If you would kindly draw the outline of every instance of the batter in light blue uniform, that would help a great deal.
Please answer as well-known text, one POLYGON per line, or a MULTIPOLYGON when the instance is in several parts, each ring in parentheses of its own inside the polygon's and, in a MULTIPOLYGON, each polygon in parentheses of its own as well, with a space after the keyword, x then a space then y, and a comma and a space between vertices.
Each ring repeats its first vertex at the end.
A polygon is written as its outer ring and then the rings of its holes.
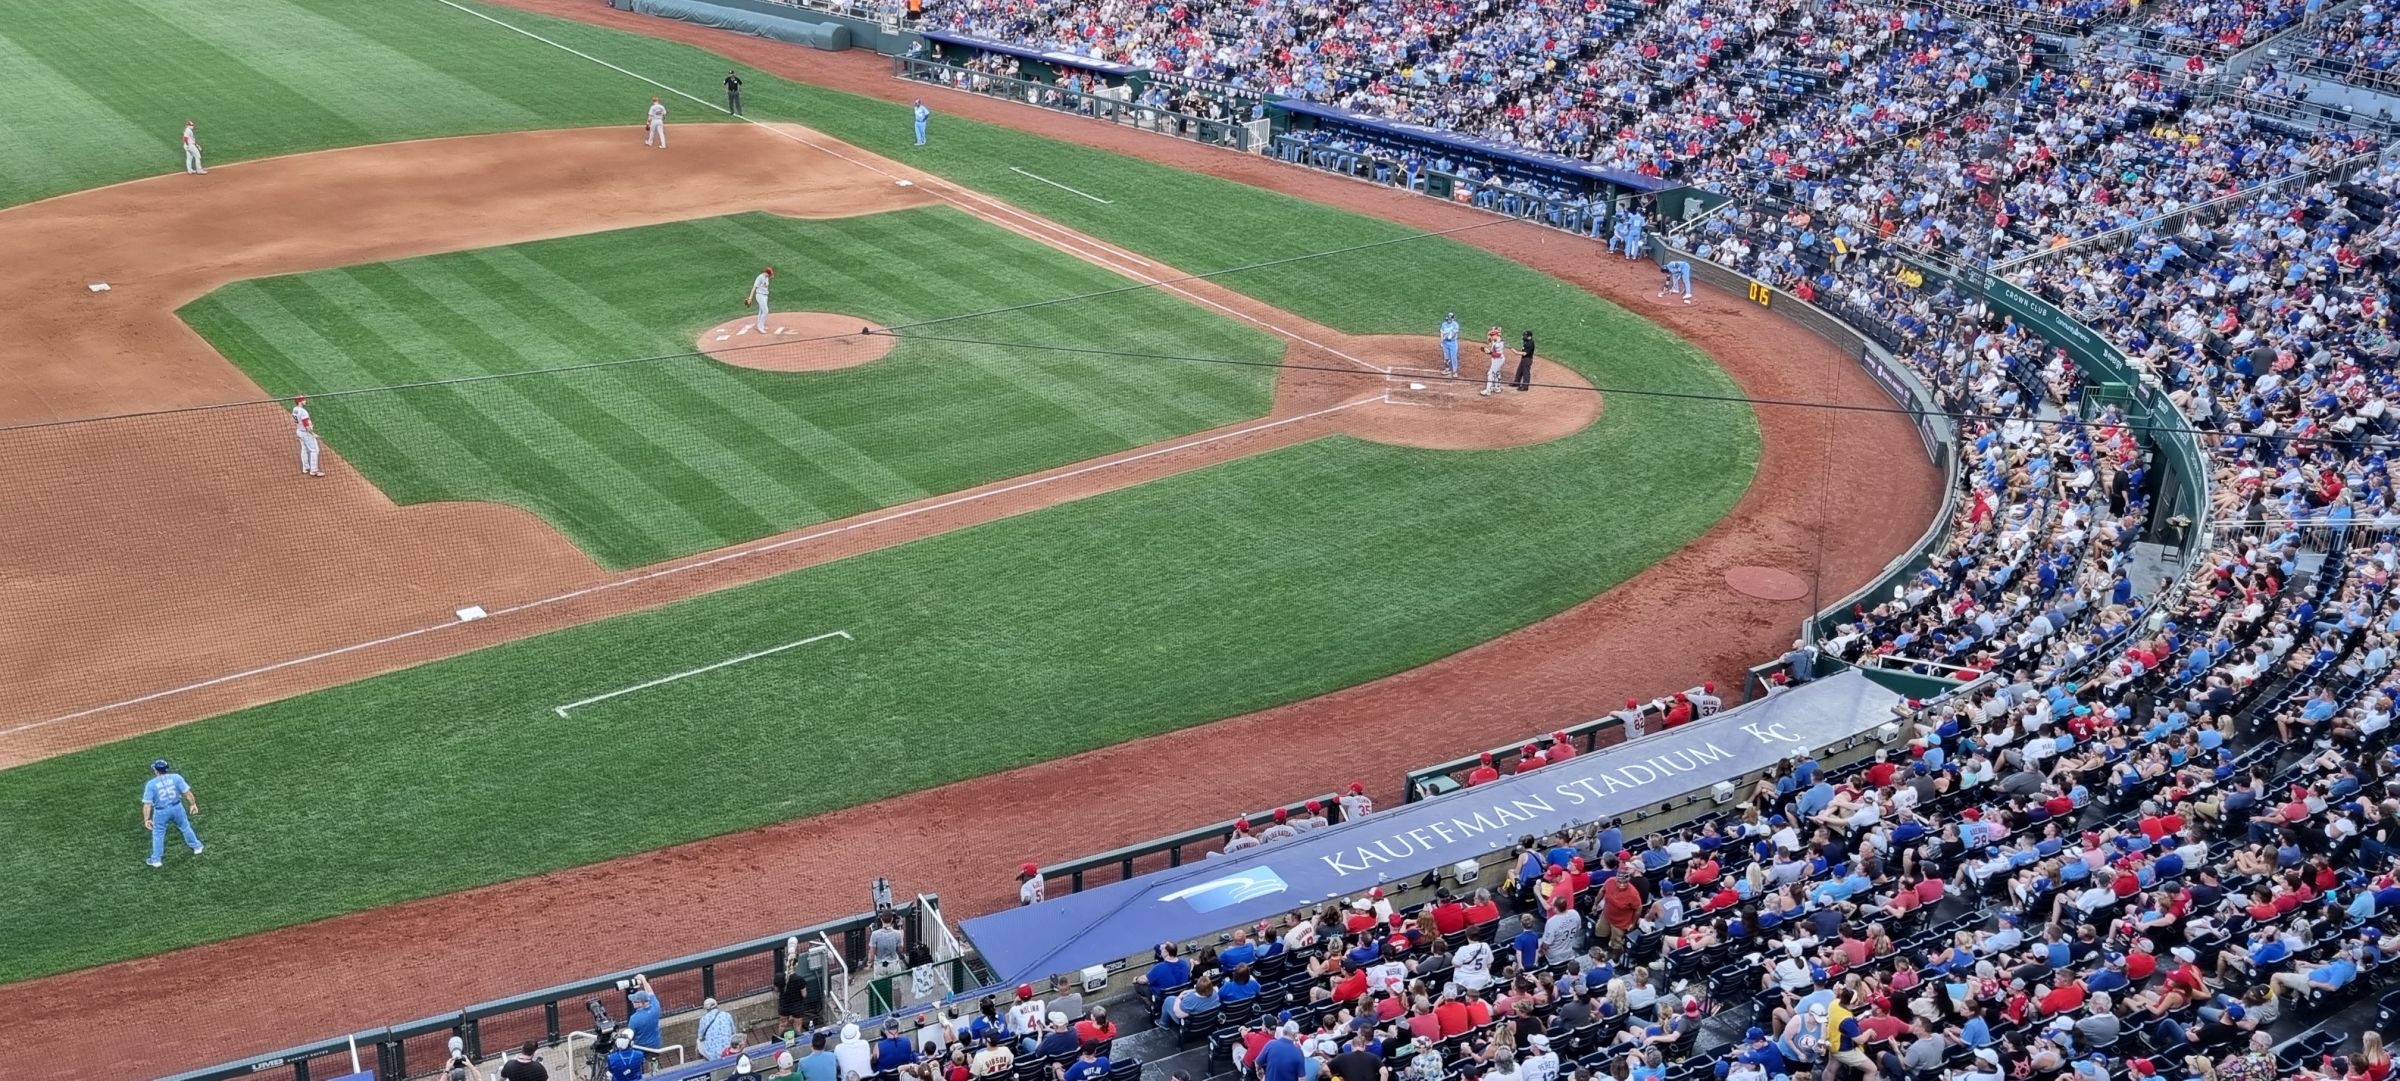
POLYGON ((922 102, 921 98, 914 99, 912 114, 914 130, 915 145, 922 146, 927 144, 927 122, 931 112, 922 102))
POLYGON ((163 759, 152 762, 154 777, 145 784, 142 800, 144 826, 151 832, 152 842, 148 865, 153 868, 162 867, 165 840, 170 823, 177 828, 195 856, 205 850, 191 823, 190 816, 197 813, 197 803, 191 787, 183 777, 170 771, 169 763, 163 759))
POLYGON ((1691 303, 1693 296, 1691 270, 1690 262, 1683 260, 1673 260, 1663 264, 1665 283, 1658 295, 1664 297, 1679 292, 1686 304, 1691 303))
POLYGON ((1440 338, 1444 361, 1444 370, 1446 375, 1453 377, 1457 376, 1459 371, 1458 339, 1460 328, 1454 312, 1448 315, 1440 327, 1440 338))

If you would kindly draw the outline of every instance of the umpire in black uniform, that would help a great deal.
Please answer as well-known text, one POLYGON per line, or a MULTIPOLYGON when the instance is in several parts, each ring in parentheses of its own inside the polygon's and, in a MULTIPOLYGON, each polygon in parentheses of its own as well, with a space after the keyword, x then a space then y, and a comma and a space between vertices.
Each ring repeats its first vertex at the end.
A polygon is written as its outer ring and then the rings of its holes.
POLYGON ((727 94, 728 110, 731 115, 743 115, 741 94, 742 80, 735 71, 730 70, 724 81, 727 94))
POLYGON ((1530 391, 1535 349, 1535 335, 1528 329, 1523 333, 1520 358, 1512 383, 1515 389, 1521 392, 1530 391))

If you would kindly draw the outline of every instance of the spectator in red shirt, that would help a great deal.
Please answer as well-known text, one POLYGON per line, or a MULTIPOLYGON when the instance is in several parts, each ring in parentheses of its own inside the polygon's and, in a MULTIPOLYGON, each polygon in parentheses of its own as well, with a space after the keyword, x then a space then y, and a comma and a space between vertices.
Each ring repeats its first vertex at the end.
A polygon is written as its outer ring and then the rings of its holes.
POLYGON ((1470 1014, 1455 985, 1445 985, 1434 1011, 1441 1037, 1445 1039, 1465 1034, 1471 1029, 1470 1014))
POLYGON ((2046 986, 2037 1003, 2043 1016, 2053 1016, 2069 1013, 2081 1007, 2085 999, 2085 989, 2081 982, 2070 975, 2057 981, 2056 986, 2046 986))
POLYGON ((1869 785, 1876 788, 1881 788, 1891 784, 1898 770, 1897 765, 1889 760, 1889 751, 1878 751, 1875 762, 1865 770, 1865 777, 1869 785))
POLYGON ((1601 888, 1602 925, 1612 954, 1622 950, 1626 938, 1637 924, 1645 901, 1642 892, 1632 881, 1629 874, 1621 871, 1611 876, 1601 888))
POLYGON ((1671 701, 1665 712, 1663 728, 1671 729, 1690 722, 1694 715, 1694 707, 1685 694, 1678 692, 1671 701))
POLYGON ((1466 907, 1445 891, 1437 894, 1431 914, 1438 932, 1444 936, 1453 935, 1463 930, 1469 924, 1466 907))
POLYGON ((1469 926, 1489 924, 1499 919, 1500 915, 1499 907, 1489 890, 1479 890, 1474 899, 1466 908, 1465 915, 1469 926))
POLYGON ((1697 886, 1703 886, 1715 883, 1721 874, 1721 865, 1712 853, 1704 851, 1688 866, 1684 879, 1685 883, 1697 886))

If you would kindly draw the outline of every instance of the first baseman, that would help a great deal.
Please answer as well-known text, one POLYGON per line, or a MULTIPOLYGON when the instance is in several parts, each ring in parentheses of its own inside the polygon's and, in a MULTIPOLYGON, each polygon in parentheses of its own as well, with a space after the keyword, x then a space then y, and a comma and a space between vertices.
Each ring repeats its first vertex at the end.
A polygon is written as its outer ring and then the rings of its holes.
POLYGON ((193 854, 199 855, 205 850, 189 819, 199 811, 191 786, 181 775, 171 772, 169 763, 161 758, 151 764, 154 775, 144 786, 142 800, 144 828, 150 832, 152 840, 148 866, 155 868, 163 867, 163 855, 166 832, 170 824, 176 826, 193 854))
POLYGON ((666 135, 664 124, 666 109, 659 98, 654 97, 648 109, 645 145, 655 145, 662 150, 666 148, 666 135))
POLYGON ((1459 372, 1459 341, 1460 326, 1453 311, 1446 318, 1440 326, 1440 338, 1444 364, 1444 371, 1447 376, 1456 377, 1459 372))
POLYGON ((750 293, 744 303, 756 305, 757 313, 755 327, 761 333, 766 333, 768 329, 769 295, 771 280, 774 273, 772 266, 767 266, 755 277, 750 293))
POLYGON ((1506 355, 1502 327, 1494 326, 1489 329, 1485 345, 1488 361, 1486 384, 1481 394, 1487 396, 1495 393, 1502 387, 1502 373, 1506 355))
POLYGON ((320 444, 319 438, 314 430, 311 416, 305 405, 306 396, 297 396, 294 401, 291 412, 295 425, 295 432, 299 446, 301 468, 304 475, 314 477, 325 476, 318 468, 320 444))
POLYGON ((180 139, 184 156, 186 173, 195 175, 207 173, 202 163, 202 149, 196 138, 196 121, 188 118, 180 139))

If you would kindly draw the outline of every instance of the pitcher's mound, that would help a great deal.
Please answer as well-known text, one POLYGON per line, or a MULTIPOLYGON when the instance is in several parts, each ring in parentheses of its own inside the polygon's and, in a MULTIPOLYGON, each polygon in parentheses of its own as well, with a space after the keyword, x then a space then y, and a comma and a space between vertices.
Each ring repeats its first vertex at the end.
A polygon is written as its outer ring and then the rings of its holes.
POLYGON ((713 359, 731 365, 777 372, 825 371, 866 364, 887 354, 895 341, 882 327, 854 316, 817 312, 769 313, 766 332, 758 331, 755 316, 730 321, 703 331, 697 338, 696 349, 713 359))

